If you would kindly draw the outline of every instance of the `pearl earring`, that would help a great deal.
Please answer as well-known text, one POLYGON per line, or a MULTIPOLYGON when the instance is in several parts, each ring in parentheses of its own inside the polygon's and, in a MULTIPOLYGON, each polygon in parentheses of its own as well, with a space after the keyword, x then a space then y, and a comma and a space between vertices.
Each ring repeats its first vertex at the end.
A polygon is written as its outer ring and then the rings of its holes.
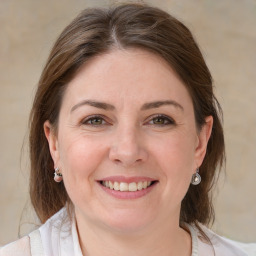
POLYGON ((196 173, 195 172, 192 176, 191 183, 193 185, 198 185, 201 181, 201 176, 199 174, 199 168, 197 168, 196 173))
POLYGON ((62 179, 62 175, 59 171, 59 168, 57 168, 59 167, 55 168, 54 178, 55 182, 61 182, 63 178, 62 179))

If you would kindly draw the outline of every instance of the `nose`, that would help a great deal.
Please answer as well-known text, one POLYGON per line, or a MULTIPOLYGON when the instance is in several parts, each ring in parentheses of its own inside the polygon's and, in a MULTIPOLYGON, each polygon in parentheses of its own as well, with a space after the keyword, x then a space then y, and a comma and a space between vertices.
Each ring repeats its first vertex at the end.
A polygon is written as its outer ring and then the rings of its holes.
POLYGON ((117 164, 119 164, 123 166, 124 167, 131 167, 139 163, 141 163, 145 162, 148 157, 148 154, 143 142, 143 138, 139 136, 138 131, 137 133, 135 129, 126 127, 125 129, 119 129, 115 135, 110 148, 109 155, 109 159, 117 164))

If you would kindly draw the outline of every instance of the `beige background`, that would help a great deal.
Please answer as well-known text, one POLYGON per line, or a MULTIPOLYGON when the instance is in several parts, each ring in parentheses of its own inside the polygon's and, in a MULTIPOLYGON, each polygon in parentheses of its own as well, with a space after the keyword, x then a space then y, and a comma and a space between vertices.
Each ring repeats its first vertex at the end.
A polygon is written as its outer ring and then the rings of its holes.
MULTIPOLYGON (((221 234, 240 241, 249 242, 256 242, 256 169, 255 165, 256 153, 256 28, 256 0, 170 0, 164 1, 156 0, 146 1, 160 7, 182 20, 192 31, 200 45, 215 81, 216 93, 224 109, 225 131, 227 151, 227 173, 226 180, 222 179, 218 190, 216 202, 216 222, 214 228, 221 234)), ((66 0, 62 1, 43 0, 0 0, 0 7, 0 173, 0 245, 8 242, 17 238, 19 225, 21 223, 21 231, 26 232, 31 226, 27 223, 35 221, 28 206, 28 189, 27 130, 28 115, 36 85, 50 48, 57 36, 61 31, 79 11, 88 6, 102 6, 113 1, 66 0), (23 141, 25 141, 22 160, 20 158, 23 141)))

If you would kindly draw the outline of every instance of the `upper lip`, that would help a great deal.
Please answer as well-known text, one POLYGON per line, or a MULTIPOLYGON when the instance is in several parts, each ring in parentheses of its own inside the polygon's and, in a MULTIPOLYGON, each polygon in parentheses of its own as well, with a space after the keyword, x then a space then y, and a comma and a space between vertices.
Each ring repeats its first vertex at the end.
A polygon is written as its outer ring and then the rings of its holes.
POLYGON ((142 176, 124 177, 126 176, 110 176, 99 180, 97 181, 104 181, 121 182, 130 183, 135 182, 135 183, 143 181, 155 181, 157 180, 149 177, 143 176, 142 176))

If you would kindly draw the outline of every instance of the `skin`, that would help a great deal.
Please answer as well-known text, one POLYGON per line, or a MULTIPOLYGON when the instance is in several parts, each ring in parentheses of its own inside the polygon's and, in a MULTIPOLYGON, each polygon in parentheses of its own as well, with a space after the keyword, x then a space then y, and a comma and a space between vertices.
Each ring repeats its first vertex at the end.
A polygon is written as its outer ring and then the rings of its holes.
POLYGON ((196 127, 192 101, 187 89, 169 65, 160 57, 144 50, 138 49, 116 50, 92 59, 84 65, 75 77, 68 85, 63 100, 60 112, 57 135, 47 120, 44 125, 45 134, 48 140, 50 150, 55 166, 59 167, 68 193, 74 205, 81 248, 84 255, 168 255, 191 255, 191 238, 188 232, 179 227, 179 218, 181 202, 189 187, 192 175, 201 164, 204 158, 213 123, 212 117, 207 117, 205 125, 198 131, 196 127), (142 176, 151 178, 157 181, 151 191, 144 196, 134 199, 118 199, 105 192, 97 181, 107 177, 121 175, 127 177, 135 177, 142 176), (81 103, 85 100, 92 100, 112 104, 115 108, 107 110, 81 103), (145 110, 140 110, 144 103, 168 100, 175 104, 167 104, 145 110), (100 115, 100 118, 88 120, 90 115, 100 115), (163 118, 156 118, 157 114, 165 115, 169 119, 163 118))

